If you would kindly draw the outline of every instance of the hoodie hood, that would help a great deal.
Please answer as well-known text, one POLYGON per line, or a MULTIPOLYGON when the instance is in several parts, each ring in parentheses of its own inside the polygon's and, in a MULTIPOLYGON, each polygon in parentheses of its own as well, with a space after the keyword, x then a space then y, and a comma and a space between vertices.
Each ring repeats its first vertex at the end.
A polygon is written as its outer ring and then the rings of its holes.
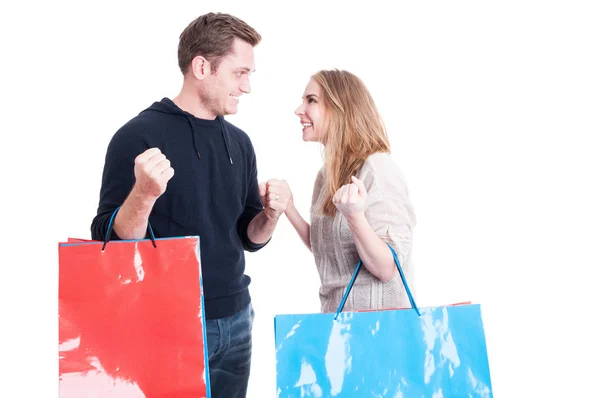
POLYGON ((213 127, 218 127, 220 130, 222 138, 231 165, 233 161, 230 150, 230 135, 227 129, 223 116, 217 116, 215 120, 200 119, 190 113, 185 111, 180 108, 169 98, 163 98, 160 102, 156 102, 143 112, 152 111, 179 116, 185 119, 189 125, 193 143, 193 147, 199 159, 201 158, 201 149, 198 145, 196 135, 203 133, 198 129, 198 125, 204 125, 213 127))

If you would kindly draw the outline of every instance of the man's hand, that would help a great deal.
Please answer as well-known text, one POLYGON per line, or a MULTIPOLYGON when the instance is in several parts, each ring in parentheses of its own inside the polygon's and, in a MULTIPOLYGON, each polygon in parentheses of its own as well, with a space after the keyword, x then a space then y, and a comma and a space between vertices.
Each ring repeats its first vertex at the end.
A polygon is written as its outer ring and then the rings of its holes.
POLYGON ((148 200, 157 200, 166 190, 168 181, 174 176, 174 171, 165 155, 157 148, 151 148, 136 157, 135 161, 134 172, 136 180, 133 190, 140 196, 148 200))
POLYGON ((292 197, 290 189, 287 182, 284 180, 271 179, 264 183, 265 182, 259 184, 259 191, 265 212, 268 218, 272 220, 277 220, 281 214, 285 212, 292 197))

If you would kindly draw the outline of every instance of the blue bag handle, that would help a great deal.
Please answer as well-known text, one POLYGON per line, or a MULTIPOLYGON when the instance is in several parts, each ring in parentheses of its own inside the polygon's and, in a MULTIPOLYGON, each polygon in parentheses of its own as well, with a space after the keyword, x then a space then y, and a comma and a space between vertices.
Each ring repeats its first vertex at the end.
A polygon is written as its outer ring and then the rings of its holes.
MULTIPOLYGON (((421 316, 420 312, 415 302, 403 272, 396 254, 391 246, 387 244, 391 251, 397 268, 399 272, 404 286, 410 301, 412 309, 416 311, 419 316, 421 316)), ((346 290, 336 313, 334 319, 337 319, 342 310, 344 306, 350 291, 355 281, 362 263, 362 259, 359 259, 356 269, 346 290)))
MULTIPOLYGON (((114 220, 118 211, 119 210, 121 206, 118 206, 113 213, 110 218, 107 230, 102 248, 102 251, 104 251, 107 244, 112 231, 114 220)), ((150 224, 150 222, 148 222, 148 230, 150 234, 150 238, 152 242, 153 247, 156 248, 155 236, 152 228, 150 224)))

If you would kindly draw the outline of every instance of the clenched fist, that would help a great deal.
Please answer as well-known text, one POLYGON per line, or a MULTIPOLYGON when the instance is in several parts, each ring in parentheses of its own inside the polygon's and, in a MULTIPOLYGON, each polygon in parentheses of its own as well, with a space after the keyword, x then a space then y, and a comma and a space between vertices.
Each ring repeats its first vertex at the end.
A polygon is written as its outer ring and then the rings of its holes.
POLYGON ((134 165, 134 172, 136 180, 134 188, 139 194, 149 199, 155 200, 165 192, 168 182, 174 175, 174 171, 169 161, 163 153, 157 148, 151 148, 136 157, 134 165))
POLYGON ((338 210, 348 219, 365 212, 366 208, 367 191, 362 181, 353 176, 352 177, 352 183, 342 186, 335 194, 332 200, 338 210))
POLYGON ((291 198, 291 192, 287 182, 284 180, 271 179, 264 183, 265 182, 259 184, 259 191, 262 203, 267 215, 271 219, 278 219, 280 215, 286 211, 289 202, 291 198))

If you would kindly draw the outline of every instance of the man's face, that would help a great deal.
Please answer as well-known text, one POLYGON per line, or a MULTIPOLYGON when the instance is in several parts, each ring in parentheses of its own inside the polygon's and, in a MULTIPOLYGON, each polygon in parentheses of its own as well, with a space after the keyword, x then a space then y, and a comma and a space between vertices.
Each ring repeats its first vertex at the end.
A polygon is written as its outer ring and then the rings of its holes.
POLYGON ((204 101, 215 116, 233 114, 237 113, 239 100, 241 95, 250 93, 251 89, 249 79, 251 73, 255 70, 254 57, 254 50, 251 44, 236 38, 233 43, 232 48, 232 54, 225 56, 217 68, 216 72, 212 69, 210 75, 206 76, 208 89, 205 93, 204 101))

